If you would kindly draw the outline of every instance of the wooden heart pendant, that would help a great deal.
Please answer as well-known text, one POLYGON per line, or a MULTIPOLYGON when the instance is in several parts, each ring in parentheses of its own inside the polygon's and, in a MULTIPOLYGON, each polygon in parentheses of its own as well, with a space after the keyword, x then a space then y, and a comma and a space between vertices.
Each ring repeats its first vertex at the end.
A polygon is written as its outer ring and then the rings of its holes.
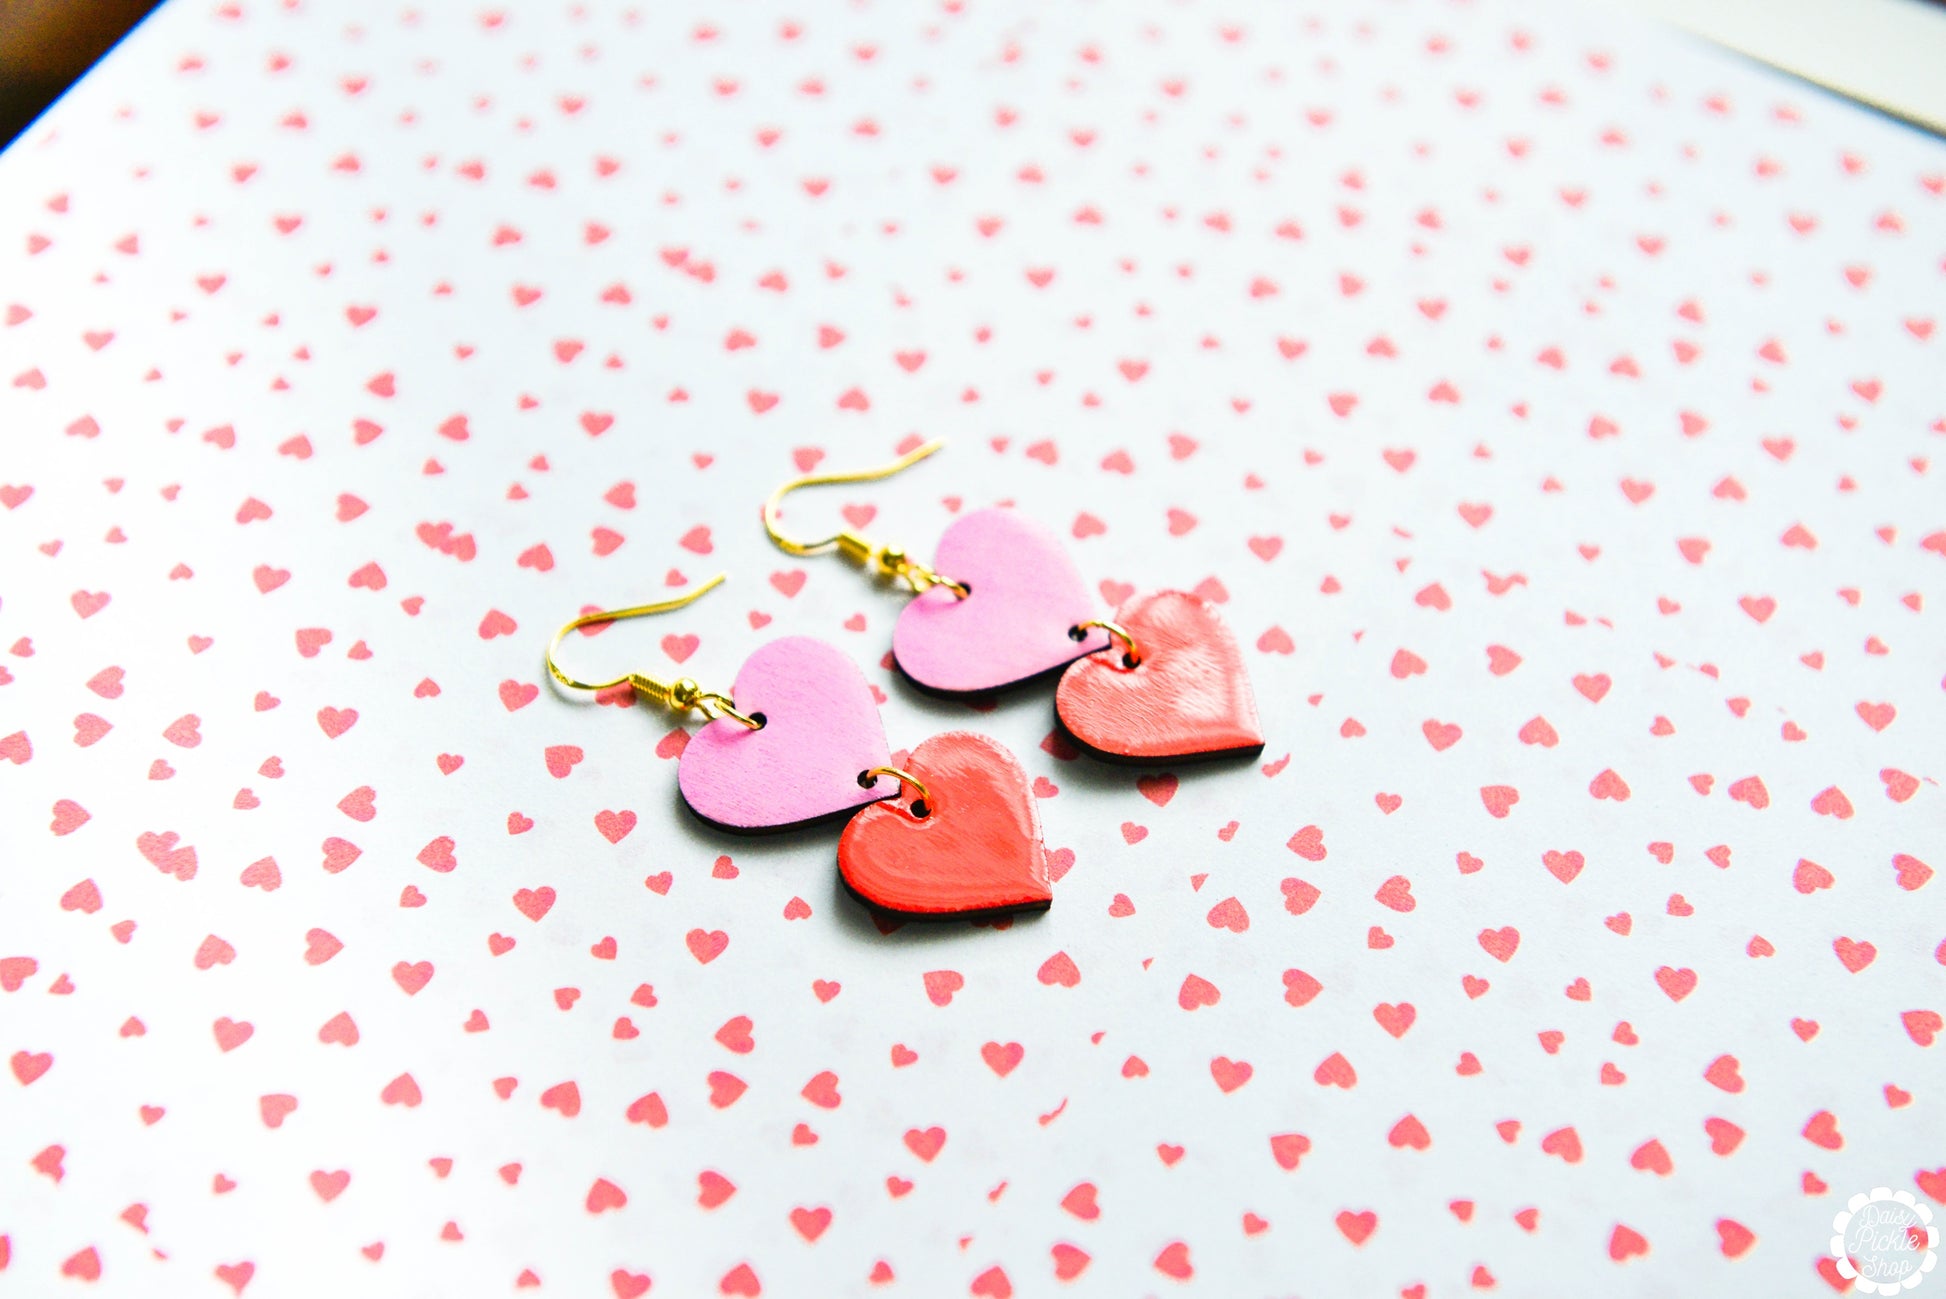
POLYGON ((783 638, 758 648, 740 668, 732 694, 738 706, 764 724, 755 731, 728 717, 711 721, 691 736, 678 761, 678 787, 685 802, 697 816, 714 827, 740 834, 791 829, 842 816, 892 794, 890 788, 862 788, 856 780, 858 772, 891 760, 877 704, 866 680, 849 656, 821 640, 801 636, 783 638))
POLYGON ((902 674, 926 691, 951 695, 978 694, 1016 685, 1057 669, 1108 644, 1104 633, 1092 629, 1084 640, 1070 639, 1069 628, 1090 617, 1094 606, 1080 574, 1058 536, 1012 510, 997 508, 972 512, 956 520, 942 536, 934 554, 939 570, 969 588, 965 599, 943 586, 934 586, 909 602, 894 625, 893 657, 902 674))
POLYGON ((1027 777, 1014 756, 993 738, 958 730, 931 737, 913 750, 904 768, 926 787, 924 799, 908 788, 900 799, 864 807, 845 827, 838 846, 838 864, 846 887, 872 908, 909 917, 958 917, 1047 908, 1052 896, 1037 810, 1027 777))
POLYGON ((1140 662, 1129 667, 1122 644, 1078 660, 1064 671, 1056 692, 1057 716, 1073 740, 1104 760, 1141 763, 1258 754, 1265 743, 1239 645, 1218 615, 1200 598, 1187 592, 1163 591, 1136 596, 1119 608, 1114 619, 1131 634, 1140 650, 1140 662))

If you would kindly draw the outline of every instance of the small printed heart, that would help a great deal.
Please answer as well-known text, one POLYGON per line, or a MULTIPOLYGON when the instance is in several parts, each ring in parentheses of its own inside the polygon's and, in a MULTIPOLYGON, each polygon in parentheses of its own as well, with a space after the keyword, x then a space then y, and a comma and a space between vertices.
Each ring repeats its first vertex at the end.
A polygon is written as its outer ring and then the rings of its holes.
POLYGON ((1599 800, 1608 799, 1619 802, 1627 801, 1631 795, 1630 788, 1620 775, 1612 769, 1604 769, 1590 782, 1589 791, 1591 796, 1599 800))
POLYGON ((1334 1053, 1321 1062, 1314 1072, 1314 1081, 1322 1086, 1336 1086, 1346 1091, 1355 1087, 1357 1080, 1356 1070, 1341 1053, 1334 1053))
POLYGON ((934 1126, 923 1130, 914 1128, 906 1131, 903 1138, 904 1144, 917 1158, 929 1163, 935 1159, 943 1147, 947 1139, 947 1132, 941 1127, 934 1126))
POLYGON ((1444 723, 1429 719, 1422 724, 1422 732, 1435 751, 1442 752, 1451 747, 1462 738, 1462 729, 1456 724, 1444 723))
MULTIPOLYGON (((237 955, 237 949, 211 932, 197 949, 197 970, 207 970, 213 966, 230 965, 237 955)), ((0 960, 0 987, 6 982, 6 963, 0 960)))
POLYGON ((1540 1147, 1543 1153, 1557 1157, 1570 1164, 1579 1163, 1583 1156, 1582 1143, 1575 1129, 1570 1126, 1550 1132, 1541 1140, 1540 1147))
POLYGON ((1509 785, 1482 786, 1479 792, 1482 802, 1491 815, 1498 819, 1503 819, 1508 816, 1513 806, 1519 802, 1519 791, 1509 785))
POLYGON ((1636 1149, 1632 1154, 1629 1161, 1631 1167, 1643 1171, 1650 1171, 1667 1178, 1673 1171, 1673 1161, 1660 1141, 1651 1139, 1636 1149))
POLYGON ((1294 1007, 1301 1007, 1308 1004, 1323 990, 1323 985, 1316 979, 1302 970, 1291 969, 1283 972, 1286 1002, 1294 1007))
POLYGON ((27 1087, 46 1074, 55 1061, 51 1052, 15 1051, 10 1058, 10 1067, 19 1084, 27 1087))
POLYGON ((68 1257, 61 1265, 60 1270, 61 1275, 90 1282, 98 1281, 102 1274, 102 1266, 99 1254, 95 1247, 89 1246, 68 1257))
POLYGON ((1390 1003, 1381 1003, 1373 1009, 1373 1017, 1385 1031, 1396 1039, 1402 1038, 1416 1020, 1416 1009, 1412 1004, 1403 1002, 1395 1005, 1390 1003))
POLYGON ((1829 786, 1814 797, 1811 803, 1812 810, 1820 815, 1833 817, 1838 820, 1848 820, 1854 813, 1854 808, 1845 794, 1835 786, 1829 786))
POLYGON ((1901 1021, 1910 1038, 1921 1047, 1930 1047, 1939 1033, 1946 1028, 1946 1018, 1939 1012, 1931 1010, 1910 1010, 1902 1014, 1901 1021))
MULTIPOLYGON (((33 957, 9 957, 0 959, 0 990, 10 993, 18 992, 26 980, 37 972, 40 963, 33 957)), ((210 968, 203 961, 203 952, 199 950, 197 960, 198 968, 210 968)), ((212 942, 223 942, 212 937, 205 940, 204 949, 212 942)))
POLYGON ((212 1031, 220 1050, 226 1053, 239 1047, 249 1040, 254 1033, 254 1026, 248 1021, 234 1021, 227 1016, 218 1018, 213 1024, 212 1031))
POLYGON ((544 1108, 554 1110, 565 1118, 573 1118, 580 1113, 582 1106, 581 1096, 577 1085, 572 1079, 550 1087, 541 1093, 539 1103, 544 1108))
POLYGON ((65 836, 77 830, 91 819, 90 813, 79 804, 69 799, 60 799, 53 804, 50 831, 57 836, 65 836))
POLYGON ((605 809, 595 814, 594 821, 597 830, 612 844, 617 844, 633 830, 637 823, 637 814, 630 810, 616 811, 605 809))
POLYGON ((1878 953, 1876 948, 1872 943, 1855 941, 1848 937, 1841 937, 1833 942, 1833 950, 1840 962, 1851 973, 1855 974, 1867 967, 1876 959, 1878 953))
POLYGON ((1101 1212, 1097 1200, 1098 1190, 1094 1183, 1084 1181, 1072 1187, 1059 1203, 1061 1207, 1074 1216, 1084 1221, 1093 1221, 1099 1218, 1101 1212))
POLYGON ((1407 913, 1416 908, 1417 900, 1412 896, 1410 879, 1400 875, 1395 875, 1388 878, 1376 892, 1375 897, 1381 904, 1396 912, 1407 913))
POLYGON ((1686 968, 1678 969, 1663 965, 1655 972, 1655 981, 1672 1001, 1681 1001, 1693 992, 1698 982, 1698 977, 1695 971, 1686 968))
POLYGON ((1248 913, 1239 899, 1232 897, 1223 900, 1211 908, 1206 917, 1210 927, 1224 929, 1234 933, 1246 932, 1250 926, 1248 913))
POLYGON ((701 964, 707 965, 719 957, 729 944, 729 935, 722 930, 708 931, 698 928, 689 931, 685 939, 685 943, 693 957, 701 964))
POLYGON ((1844 1140, 1838 1129, 1836 1116, 1828 1111, 1819 1111, 1808 1120, 1801 1133, 1807 1140, 1825 1150, 1834 1151, 1843 1148, 1844 1140))
POLYGON ((1744 1090, 1745 1082, 1740 1073, 1740 1063, 1737 1057, 1725 1054, 1718 1057, 1703 1071, 1705 1079, 1721 1090, 1734 1094, 1744 1090))
POLYGON ((838 1087, 839 1077, 831 1071, 822 1071, 811 1079, 800 1092, 801 1096, 812 1104, 827 1110, 836 1109, 843 1103, 838 1087))
POLYGON ((395 964, 391 971, 393 979, 408 996, 415 995, 424 988, 434 975, 434 967, 431 962, 423 961, 412 963, 401 961, 395 964))
POLYGON ((1564 853, 1554 850, 1549 850, 1543 854, 1543 862, 1547 870, 1563 884, 1570 884, 1579 876, 1585 865, 1583 854, 1578 851, 1571 851, 1564 853))
POLYGON ((1303 1156, 1311 1151, 1312 1143, 1308 1137, 1299 1133, 1273 1134, 1269 1139, 1273 1158, 1279 1167, 1287 1171, 1293 1171, 1297 1169, 1303 1156))
POLYGON ((1220 990, 1212 983, 1192 973, 1186 976, 1179 990, 1177 999, 1180 1007, 1188 1011, 1217 1004, 1221 998, 1220 990))
POLYGON ((360 716, 356 709, 341 709, 327 706, 317 712, 317 721, 320 728, 328 738, 336 739, 354 726, 360 716))
POLYGON ((1744 1130, 1728 1120, 1716 1117, 1712 1117, 1705 1120, 1704 1127, 1711 1140, 1711 1150, 1719 1156, 1726 1156, 1734 1152, 1741 1143, 1745 1135, 1744 1130))
POLYGON ((1617 1224, 1613 1230, 1609 1245, 1609 1255, 1615 1262, 1623 1262, 1632 1257, 1645 1256, 1649 1253, 1649 1245, 1646 1239, 1637 1232, 1625 1225, 1617 1224))
POLYGON ((553 745, 547 747, 544 752, 545 765, 550 775, 557 779, 562 779, 568 776, 574 767, 584 760, 584 751, 577 745, 553 745))
POLYGON ((1287 878, 1282 881, 1280 886, 1284 895, 1285 909, 1295 915, 1305 914, 1313 907, 1321 896, 1321 890, 1308 882, 1297 878, 1287 878))
POLYGON ((556 892, 551 886, 543 886, 538 889, 522 888, 515 892, 513 899, 516 908, 531 921, 538 922, 547 914, 556 901, 556 892))
POLYGON ((1371 1236, 1378 1226, 1378 1217, 1375 1212, 1368 1210, 1356 1213, 1346 1210, 1336 1214, 1335 1222, 1338 1229, 1354 1246, 1362 1245, 1371 1236))
POLYGON ((1055 954, 1042 963, 1037 973, 1038 981, 1048 986, 1076 987, 1081 979, 1080 971, 1071 957, 1064 951, 1055 954))
POLYGON ((1510 962, 1520 943, 1520 935, 1517 929, 1511 926, 1498 929, 1485 929, 1480 932, 1478 939, 1482 947, 1487 953, 1503 963, 1510 962))
POLYGON ((591 1214, 597 1214, 608 1210, 624 1208, 628 1202, 628 1197, 622 1188, 605 1178, 598 1177, 591 1186, 584 1202, 586 1210, 591 1214))
POLYGON ((1014 1042, 1003 1044, 995 1042, 988 1042, 982 1046, 980 1053, 982 1059, 997 1076, 1006 1077, 1017 1067, 1024 1056, 1024 1048, 1020 1043, 1014 1042))

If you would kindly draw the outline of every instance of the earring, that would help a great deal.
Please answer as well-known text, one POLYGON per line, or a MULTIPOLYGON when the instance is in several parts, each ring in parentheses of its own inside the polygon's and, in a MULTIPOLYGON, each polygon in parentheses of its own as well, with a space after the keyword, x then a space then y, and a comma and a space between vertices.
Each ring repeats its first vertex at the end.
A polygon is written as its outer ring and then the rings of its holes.
POLYGON ((738 833, 778 832, 851 816, 837 848, 841 877, 856 897, 879 910, 915 917, 986 914, 1047 907, 1052 899, 1038 814, 1026 774, 1008 749, 973 732, 947 732, 920 743, 901 768, 894 766, 872 689, 849 656, 815 637, 785 637, 758 648, 744 663, 729 694, 705 690, 690 677, 668 682, 638 671, 596 683, 575 678, 556 661, 563 638, 576 629, 684 608, 726 580, 720 573, 690 592, 658 603, 580 615, 557 630, 545 656, 548 671, 563 687, 594 692, 624 686, 679 713, 700 711, 708 721, 690 737, 678 761, 678 790, 692 813, 716 828, 738 833))
POLYGON ((1110 620, 1097 616, 1079 572, 1055 534, 1009 509, 984 509, 958 517, 940 538, 934 569, 896 547, 878 545, 847 529, 814 541, 794 540, 778 526, 784 496, 802 487, 880 480, 901 472, 944 446, 938 439, 922 444, 888 465, 863 470, 800 476, 775 489, 762 510, 770 540, 793 556, 838 552, 852 562, 910 587, 914 595, 894 624, 893 659, 901 672, 922 689, 946 695, 981 695, 1062 670, 1056 693, 1056 714, 1067 735, 1095 756, 1112 761, 1145 762, 1258 754, 1265 745, 1240 647, 1214 609, 1199 597, 1183 591, 1150 591, 1125 601, 1110 620))

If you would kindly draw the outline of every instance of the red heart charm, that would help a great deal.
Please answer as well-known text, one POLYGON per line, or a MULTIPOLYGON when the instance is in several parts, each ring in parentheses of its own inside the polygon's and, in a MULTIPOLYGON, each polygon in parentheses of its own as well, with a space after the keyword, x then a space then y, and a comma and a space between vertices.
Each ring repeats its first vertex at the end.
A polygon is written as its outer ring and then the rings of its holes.
POLYGON ((1129 668, 1122 646, 1078 660, 1064 672, 1056 692, 1057 716, 1072 738, 1096 756, 1111 761, 1145 762, 1258 754, 1265 743, 1239 645, 1215 611, 1198 596, 1176 590, 1139 595, 1119 608, 1115 620, 1131 634, 1140 652, 1140 663, 1129 668))
POLYGON ((914 917, 962 916, 1047 908, 1053 900, 1037 811, 1026 775, 1013 755, 995 740, 976 733, 955 730, 931 737, 912 751, 904 769, 925 786, 926 798, 875 804, 857 813, 844 829, 838 847, 838 863, 845 885, 874 909, 914 917))

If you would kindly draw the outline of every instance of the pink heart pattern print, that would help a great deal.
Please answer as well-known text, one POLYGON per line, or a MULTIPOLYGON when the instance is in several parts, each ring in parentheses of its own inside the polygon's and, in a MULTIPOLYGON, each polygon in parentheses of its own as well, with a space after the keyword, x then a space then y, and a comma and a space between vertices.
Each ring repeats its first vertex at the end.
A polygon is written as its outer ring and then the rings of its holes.
POLYGON ((1850 1193, 1883 1184, 1945 1201, 1940 612, 1946 605, 1946 145, 1671 36, 1568 8, 1415 0, 1379 5, 391 6, 204 0, 166 5, 0 161, 0 1287, 36 1294, 1215 1294, 1838 1294, 1829 1221, 1850 1193), (722 568, 726 590, 668 617, 591 629, 582 653, 720 684, 764 641, 817 635, 859 664, 895 744, 972 728, 1018 754, 1045 830, 1054 907, 1041 916, 880 932, 837 881, 830 834, 730 840, 682 811, 673 776, 697 728, 615 694, 592 706, 551 690, 540 650, 576 608, 673 593, 722 568), (1237 635, 1268 744, 1254 761, 1127 771, 1074 754, 1039 686, 975 707, 916 693, 888 657, 904 594, 768 547, 755 508, 787 476, 889 458, 935 435, 951 447, 893 481, 792 500, 927 557, 957 518, 1004 507, 1060 536, 1099 615, 1143 590, 1191 590, 1237 635))

